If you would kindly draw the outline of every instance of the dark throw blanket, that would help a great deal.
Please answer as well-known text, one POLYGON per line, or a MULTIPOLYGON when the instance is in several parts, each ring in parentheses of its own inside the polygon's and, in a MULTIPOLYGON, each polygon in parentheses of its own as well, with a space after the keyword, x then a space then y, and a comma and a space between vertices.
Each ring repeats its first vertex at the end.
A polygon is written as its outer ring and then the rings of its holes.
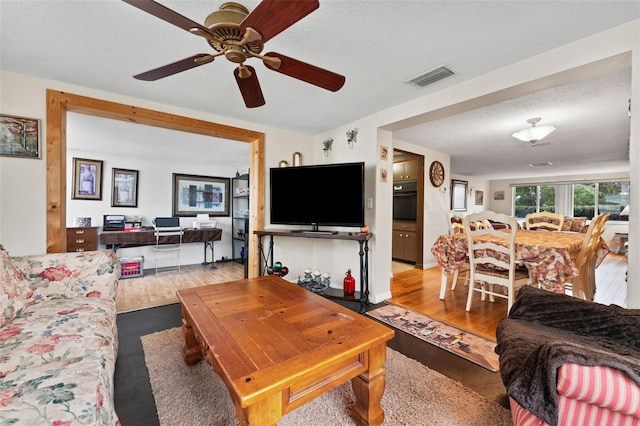
POLYGON ((526 409, 549 424, 555 426, 558 422, 557 372, 560 366, 570 362, 588 366, 608 366, 624 372, 640 386, 640 310, 625 309, 615 305, 607 306, 541 290, 530 286, 526 286, 521 289, 508 317, 498 324, 496 335, 498 343, 495 350, 500 359, 500 371, 503 382, 510 396, 526 409))

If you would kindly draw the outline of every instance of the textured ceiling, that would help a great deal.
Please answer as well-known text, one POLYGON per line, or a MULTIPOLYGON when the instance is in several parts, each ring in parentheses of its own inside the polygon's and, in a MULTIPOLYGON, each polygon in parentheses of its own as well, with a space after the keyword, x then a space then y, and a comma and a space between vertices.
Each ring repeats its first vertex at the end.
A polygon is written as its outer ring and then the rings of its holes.
MULTIPOLYGON (((640 17, 640 1, 367 1, 321 0, 320 8, 267 43, 265 52, 276 51, 347 76, 346 84, 339 92, 333 93, 271 71, 253 60, 266 100, 265 107, 246 109, 232 75, 234 65, 220 57, 209 64, 154 82, 137 81, 131 76, 198 53, 208 53, 212 50, 205 41, 118 0, 86 1, 0 1, 0 66, 4 70, 41 77, 315 135, 357 119, 472 78, 640 17), (450 66, 457 74, 421 90, 403 82, 442 64, 450 66)), ((480 176, 492 167, 472 168, 465 154, 471 151, 475 159, 487 152, 496 159, 490 145, 498 133, 487 134, 469 123, 502 124, 502 138, 525 126, 530 116, 543 116, 543 123, 555 125, 552 148, 560 150, 565 119, 553 113, 542 98, 530 100, 546 107, 533 112, 526 102, 522 107, 516 102, 461 117, 465 122, 446 121, 457 131, 435 130, 447 136, 446 149, 431 148, 452 153, 453 172, 480 176), (520 114, 504 119, 497 116, 502 112, 512 111, 524 107, 520 114)), ((208 14, 218 9, 222 1, 189 1, 167 0, 160 3, 197 22, 203 22, 208 14)), ((585 156, 600 159, 599 153, 590 154, 587 147, 602 143, 603 136, 619 135, 621 131, 602 130, 579 136, 585 156)), ((426 146, 443 140, 425 139, 425 128, 399 134, 409 141, 414 138, 426 146)), ((252 10, 259 2, 247 0, 243 4, 252 10)), ((521 151, 542 151, 543 147, 523 147, 521 151)))

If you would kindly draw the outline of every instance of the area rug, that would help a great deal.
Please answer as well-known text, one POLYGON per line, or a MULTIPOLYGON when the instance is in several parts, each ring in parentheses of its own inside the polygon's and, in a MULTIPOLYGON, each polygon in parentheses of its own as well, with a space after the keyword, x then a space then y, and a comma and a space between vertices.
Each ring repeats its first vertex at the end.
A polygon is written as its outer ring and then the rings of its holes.
MULTIPOLYGON (((385 425, 441 426, 472 425, 500 426, 512 424, 510 413, 507 409, 487 399, 458 383, 391 349, 387 349, 386 376, 386 387, 381 404, 385 412, 385 425)), ((197 425, 228 426, 237 425, 233 403, 223 382, 204 360, 190 367, 183 362, 181 349, 184 341, 179 327, 141 337, 152 390, 156 404, 160 426, 197 425)), ((351 386, 348 382, 315 399, 286 415, 278 422, 279 426, 315 426, 356 425, 349 412, 356 402, 351 386)))
POLYGON ((389 304, 366 313, 368 315, 398 329, 477 364, 493 372, 497 372, 499 368, 498 356, 494 351, 496 343, 484 338, 435 320, 423 314, 395 305, 389 304))

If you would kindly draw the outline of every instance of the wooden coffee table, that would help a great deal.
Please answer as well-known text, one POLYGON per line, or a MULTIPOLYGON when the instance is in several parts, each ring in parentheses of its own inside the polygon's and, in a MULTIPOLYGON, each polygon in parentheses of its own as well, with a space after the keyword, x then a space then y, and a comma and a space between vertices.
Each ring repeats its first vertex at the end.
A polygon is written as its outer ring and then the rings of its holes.
POLYGON ((356 399, 353 415, 354 420, 360 425, 381 425, 385 417, 380 403, 385 387, 386 342, 394 336, 394 330, 276 276, 267 276, 201 287, 179 290, 178 295, 182 308, 185 345, 183 349, 184 361, 191 366, 204 357, 226 384, 235 405, 236 413, 241 425, 275 425, 282 416, 327 391, 351 379, 356 399))

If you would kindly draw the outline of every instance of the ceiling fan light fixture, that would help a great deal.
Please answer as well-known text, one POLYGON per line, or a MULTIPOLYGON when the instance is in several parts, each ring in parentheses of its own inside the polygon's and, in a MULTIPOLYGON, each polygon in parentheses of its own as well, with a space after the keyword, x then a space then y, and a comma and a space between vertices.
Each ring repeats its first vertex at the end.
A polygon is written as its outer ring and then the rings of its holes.
POLYGON ((537 126, 537 123, 542 119, 538 117, 529 119, 526 121, 532 126, 521 130, 512 134, 513 137, 525 142, 534 142, 542 139, 547 136, 555 130, 555 127, 551 126, 537 126))

